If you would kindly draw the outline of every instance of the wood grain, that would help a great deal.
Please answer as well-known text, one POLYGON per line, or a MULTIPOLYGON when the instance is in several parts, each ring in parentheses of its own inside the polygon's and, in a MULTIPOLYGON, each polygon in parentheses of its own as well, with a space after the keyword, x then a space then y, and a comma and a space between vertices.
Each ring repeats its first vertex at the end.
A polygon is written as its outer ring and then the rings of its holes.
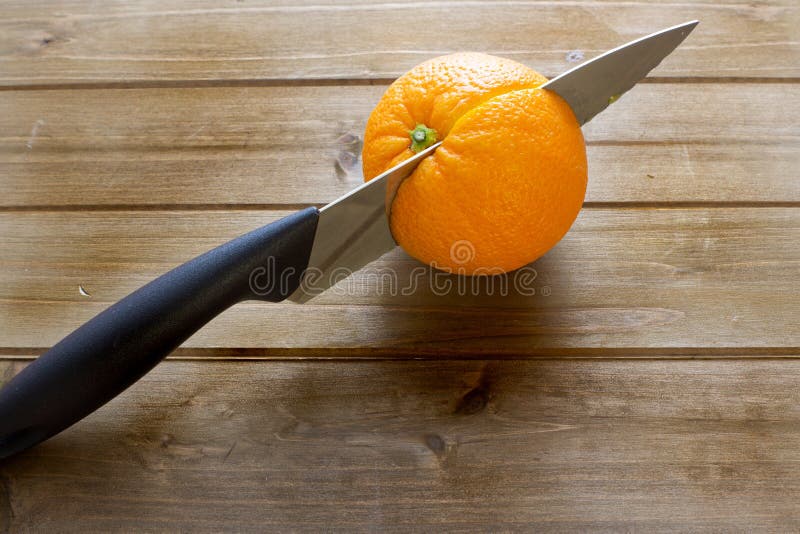
POLYGON ((99 11, 82 2, 40 2, 10 5, 7 18, 0 20, 0 84, 8 86, 100 82, 145 82, 225 80, 369 79, 393 78, 425 59, 452 51, 479 50, 517 59, 552 77, 580 61, 662 28, 693 19, 702 20, 700 28, 655 72, 654 76, 793 77, 800 75, 800 11, 795 1, 741 2, 681 4, 658 2, 616 2, 482 1, 394 3, 350 2, 343 4, 331 2, 203 2, 151 1, 132 6, 118 2, 99 11))
MULTIPOLYGON (((360 138, 369 113, 386 87, 297 87, 58 91, 0 91, 0 206, 169 205, 234 205, 325 204, 360 184, 360 138)), ((587 202, 800 202, 800 184, 795 173, 800 164, 800 84, 641 84, 585 127, 591 176, 587 202)))
POLYGON ((0 387, 44 349, 117 299, 196 254, 308 204, 323 205, 361 183, 358 155, 365 120, 390 80, 424 59, 455 50, 480 50, 520 60, 551 77, 607 49, 665 26, 697 17, 701 26, 645 81, 585 127, 591 176, 586 205, 568 237, 520 278, 467 285, 454 276, 437 277, 397 249, 306 305, 245 303, 224 313, 125 393, 69 430, 32 450, 0 463, 0 532, 263 531, 497 531, 800 532, 800 189, 800 7, 796 0, 650 1, 449 0, 393 2, 314 0, 108 0, 8 0, 0 8, 0 387))
MULTIPOLYGON (((800 249, 800 212, 792 208, 707 209, 585 209, 566 238, 520 278, 509 277, 506 287, 483 280, 477 287, 460 285, 458 277, 437 275, 397 249, 306 305, 245 303, 231 309, 186 342, 189 347, 258 349, 262 355, 296 353, 306 350, 390 349, 429 354, 540 354, 555 349, 610 348, 686 348, 753 347, 786 349, 800 345, 800 249)), ((218 211, 54 212, 15 212, 0 214, 0 347, 47 347, 113 302, 168 269, 239 234, 280 217, 285 211, 218 211)))
MULTIPOLYGON (((514 529, 640 531, 794 531, 800 528, 796 508, 800 493, 800 367, 795 360, 626 361, 546 360, 533 362, 167 362, 100 411, 49 442, 0 465, 0 523, 10 531, 253 530, 339 529, 349 531, 514 529)), ((0 376, 13 373, 21 363, 0 363, 0 376)))

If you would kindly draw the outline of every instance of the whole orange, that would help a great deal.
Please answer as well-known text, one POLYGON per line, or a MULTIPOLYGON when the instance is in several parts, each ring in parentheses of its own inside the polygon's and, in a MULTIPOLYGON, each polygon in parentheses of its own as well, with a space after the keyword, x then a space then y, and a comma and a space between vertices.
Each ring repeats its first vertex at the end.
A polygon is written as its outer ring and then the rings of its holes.
POLYGON ((387 90, 368 119, 362 154, 365 180, 369 180, 439 140, 443 143, 401 183, 390 209, 390 229, 397 243, 414 257, 437 268, 465 274, 493 274, 516 269, 542 256, 566 234, 581 208, 587 184, 587 166, 584 140, 578 123, 569 105, 557 93, 537 88, 548 80, 533 70, 511 60, 478 53, 460 53, 438 57, 421 64, 396 80, 387 90))

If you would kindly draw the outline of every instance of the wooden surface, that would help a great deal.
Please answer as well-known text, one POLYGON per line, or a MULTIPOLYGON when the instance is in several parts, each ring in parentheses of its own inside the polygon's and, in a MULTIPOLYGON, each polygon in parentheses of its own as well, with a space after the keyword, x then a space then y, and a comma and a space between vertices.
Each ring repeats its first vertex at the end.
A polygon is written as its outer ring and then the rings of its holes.
POLYGON ((800 451, 800 368, 795 360, 543 360, 519 361, 340 362, 292 361, 169 361, 77 427, 13 461, 4 471, 4 508, 14 512, 5 524, 15 530, 73 530, 78 532, 118 530, 286 530, 291 528, 357 530, 559 530, 590 529, 650 531, 735 530, 754 525, 775 530, 797 531, 800 451))
POLYGON ((392 284, 408 284, 419 264, 397 249, 308 305, 245 303, 218 317, 139 383, 84 421, 39 447, 0 464, 0 532, 87 531, 439 530, 772 531, 800 531, 800 83, 800 8, 795 1, 657 2, 434 1, 414 3, 163 0, 156 2, 7 1, 0 3, 0 384, 85 320, 145 282, 210 247, 308 204, 323 205, 361 182, 357 152, 365 119, 390 80, 426 57, 467 48, 506 55, 552 76, 612 46, 670 24, 701 18, 697 31, 645 81, 586 127, 591 181, 584 210, 565 240, 532 267, 524 292, 512 284, 506 296, 484 283, 468 294, 436 294, 427 283, 392 296, 392 284))

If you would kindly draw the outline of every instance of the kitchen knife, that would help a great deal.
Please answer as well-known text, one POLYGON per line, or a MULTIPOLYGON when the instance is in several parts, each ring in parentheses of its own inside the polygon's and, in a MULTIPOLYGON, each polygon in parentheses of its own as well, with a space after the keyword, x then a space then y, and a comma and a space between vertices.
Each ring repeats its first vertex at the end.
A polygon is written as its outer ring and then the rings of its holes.
MULTIPOLYGON (((237 302, 254 299, 275 302, 287 299, 303 303, 396 246, 390 232, 384 207, 387 194, 391 196, 400 182, 412 174, 419 162, 437 149, 437 143, 321 209, 311 207, 243 235, 172 270, 119 301, 67 336, 10 380, 0 392, 0 459, 29 448, 69 427, 122 392, 210 320, 237 302)), ((658 32, 613 50, 558 76, 542 87, 559 93, 570 105, 582 125, 643 78, 686 37, 698 22, 694 21, 658 32)))

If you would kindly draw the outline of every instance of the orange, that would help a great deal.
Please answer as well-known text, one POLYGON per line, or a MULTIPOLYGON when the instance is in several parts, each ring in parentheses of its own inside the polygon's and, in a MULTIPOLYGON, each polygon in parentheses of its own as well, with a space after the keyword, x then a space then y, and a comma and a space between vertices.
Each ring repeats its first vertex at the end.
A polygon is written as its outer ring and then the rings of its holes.
POLYGON ((369 180, 440 139, 442 143, 400 186, 388 211, 390 229, 397 243, 414 257, 437 268, 463 274, 493 274, 514 270, 541 257, 566 234, 581 208, 587 184, 587 166, 584 140, 578 123, 569 105, 558 94, 539 88, 547 79, 519 62, 479 53, 458 53, 428 60, 397 79, 387 90, 368 119, 362 154, 365 180, 369 180))

